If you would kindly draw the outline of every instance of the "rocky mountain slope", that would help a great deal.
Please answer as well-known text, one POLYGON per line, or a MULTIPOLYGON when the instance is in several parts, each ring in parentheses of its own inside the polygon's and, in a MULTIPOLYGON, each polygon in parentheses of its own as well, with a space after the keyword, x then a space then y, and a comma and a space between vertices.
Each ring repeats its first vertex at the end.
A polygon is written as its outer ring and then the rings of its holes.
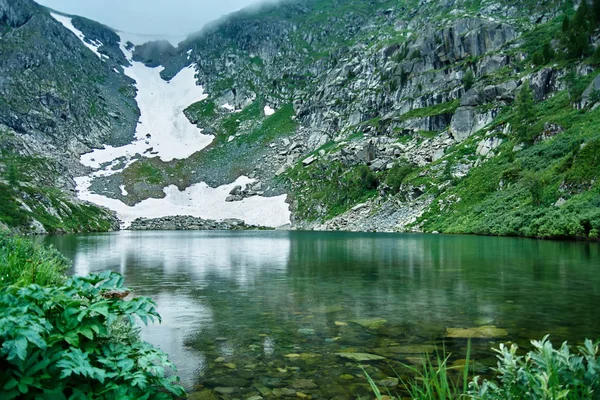
MULTIPOLYGON (((89 187, 132 208, 148 199, 164 199, 167 186, 182 191, 199 184, 224 188, 244 176, 249 177, 241 187, 223 195, 223 201, 246 204, 254 198, 288 196, 293 224, 297 228, 462 233, 560 238, 597 238, 600 231, 600 160, 599 63, 600 2, 453 0, 364 1, 354 0, 292 0, 238 12, 204 28, 175 47, 166 42, 154 42, 132 48, 132 60, 150 67, 162 66, 161 78, 170 80, 191 63, 208 97, 184 109, 187 119, 215 138, 210 145, 184 158, 139 157, 117 173, 95 176, 89 187)), ((74 155, 122 136, 110 117, 90 141, 68 132, 74 155)), ((101 36, 93 29, 83 30, 91 22, 83 19, 79 29, 89 38, 111 45, 110 33, 101 36)), ((104 51, 117 70, 128 61, 104 51)), ((113 80, 125 77, 109 73, 113 80)), ((104 81, 96 86, 112 87, 104 81)), ((118 96, 131 94, 123 89, 118 96)))
MULTIPOLYGON (((116 222, 111 212, 77 200, 73 194, 75 188, 73 177, 84 172, 78 156, 104 144, 121 144, 131 141, 138 113, 134 98, 135 92, 132 80, 123 75, 121 63, 104 60, 84 46, 78 38, 50 15, 49 11, 28 0, 0 1, 0 172, 0 224, 26 232, 53 232, 112 229, 116 222)), ((110 54, 112 31, 94 22, 81 19, 72 21, 83 30, 95 33, 87 40, 102 40, 105 44, 99 49, 110 54)))

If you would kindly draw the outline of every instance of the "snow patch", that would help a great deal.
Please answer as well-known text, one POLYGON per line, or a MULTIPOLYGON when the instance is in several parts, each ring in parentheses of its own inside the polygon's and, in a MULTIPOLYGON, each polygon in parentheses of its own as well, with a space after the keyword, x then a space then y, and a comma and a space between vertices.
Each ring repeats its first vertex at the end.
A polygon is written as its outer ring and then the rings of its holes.
POLYGON ((211 143, 214 137, 210 135, 203 135, 201 130, 189 122, 182 111, 193 103, 206 99, 208 95, 204 92, 203 87, 196 84, 195 71, 192 65, 183 69, 172 79, 167 82, 161 78, 160 73, 165 67, 150 68, 139 62, 131 61, 132 53, 124 47, 125 38, 121 38, 121 49, 130 61, 131 65, 123 69, 125 74, 136 81, 137 92, 136 99, 141 115, 136 129, 135 140, 130 144, 119 147, 106 146, 102 149, 97 149, 82 156, 80 161, 85 165, 94 168, 99 168, 103 164, 121 157, 130 159, 137 155, 145 157, 159 157, 166 162, 176 159, 184 159, 201 150, 211 143))
POLYGON ((192 49, 190 49, 186 52, 187 56, 187 60, 190 60, 191 58, 192 49))
POLYGON ((235 111, 235 107, 229 104, 230 103, 226 103, 222 105, 221 106, 221 107, 227 110, 232 112, 235 111))
MULTIPOLYGON (((116 212, 125 229, 134 220, 141 217, 154 218, 176 215, 189 215, 201 218, 219 220, 229 218, 238 218, 249 224, 276 227, 290 223, 290 212, 285 195, 274 197, 254 196, 235 203, 225 201, 233 187, 253 183, 252 179, 243 176, 230 184, 211 189, 206 183, 195 184, 182 191, 173 185, 164 188, 165 197, 161 199, 147 199, 131 207, 121 201, 92 192, 90 188, 95 178, 111 176, 122 171, 142 157, 159 157, 164 161, 187 158, 210 144, 214 137, 210 135, 202 135, 202 131, 188 121, 182 111, 190 105, 207 97, 202 88, 196 84, 195 71, 192 66, 183 69, 168 83, 160 77, 161 68, 150 68, 141 63, 132 61, 132 52, 125 47, 127 42, 137 44, 145 42, 131 35, 121 33, 121 49, 131 64, 124 68, 124 74, 135 80, 137 91, 136 100, 141 113, 133 143, 119 147, 106 146, 81 156, 81 163, 96 170, 89 175, 75 178, 79 198, 108 208, 116 212)), ((123 184, 120 188, 122 196, 128 195, 123 184)))
POLYGON ((225 200, 233 188, 238 185, 244 186, 255 181, 242 175, 233 183, 215 188, 212 188, 205 183, 194 184, 181 192, 174 184, 164 188, 165 197, 161 199, 147 199, 133 206, 129 206, 118 200, 94 193, 89 190, 92 177, 81 177, 75 178, 77 185, 79 198, 109 208, 117 213, 122 222, 122 228, 128 228, 132 221, 140 217, 155 218, 177 215, 188 215, 208 219, 220 220, 228 218, 237 218, 243 220, 248 224, 276 227, 291 223, 289 206, 285 201, 287 196, 265 197, 254 196, 238 202, 226 202, 225 200))
POLYGON ((267 104, 264 108, 264 112, 265 116, 270 116, 274 114, 275 112, 275 110, 269 106, 267 104))
POLYGON ((84 45, 88 48, 102 60, 109 58, 107 56, 100 53, 98 49, 103 45, 101 41, 95 41, 91 43, 93 44, 87 42, 85 36, 81 31, 74 27, 72 23, 72 18, 71 18, 54 13, 51 13, 51 16, 72 32, 82 41, 84 45))

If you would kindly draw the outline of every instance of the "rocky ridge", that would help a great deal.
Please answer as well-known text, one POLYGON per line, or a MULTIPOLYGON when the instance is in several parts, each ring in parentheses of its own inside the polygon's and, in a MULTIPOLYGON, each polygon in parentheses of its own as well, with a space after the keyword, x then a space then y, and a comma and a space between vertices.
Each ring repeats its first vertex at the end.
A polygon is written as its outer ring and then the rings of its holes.
MULTIPOLYGON (((198 81, 209 93, 208 99, 191 105, 184 112, 189 120, 217 138, 212 145, 184 160, 164 162, 157 158, 141 159, 118 174, 97 178, 91 186, 131 206, 146 198, 162 198, 165 186, 175 185, 181 190, 203 181, 214 187, 230 183, 242 175, 261 181, 260 187, 239 188, 227 198, 236 202, 249 196, 289 194, 296 228, 308 229, 380 230, 521 235, 525 236, 596 238, 600 229, 596 149, 599 142, 593 123, 597 117, 600 34, 593 12, 583 10, 596 4, 555 0, 526 1, 415 1, 400 5, 392 1, 323 0, 289 1, 232 14, 210 25, 174 47, 165 42, 155 42, 134 48, 134 59, 151 66, 163 65, 162 77, 169 80, 185 63, 194 62, 198 81), (585 37, 586 43, 574 43, 575 37, 585 37)), ((86 19, 72 19, 89 40, 104 44, 98 50, 119 64, 111 35, 86 19)))
MULTIPOLYGON (((132 141, 138 111, 134 100, 135 92, 132 80, 122 74, 122 65, 111 59, 101 59, 83 46, 78 38, 50 15, 49 11, 29 0, 0 1, 0 114, 0 178, 3 222, 23 233, 39 233, 113 229, 118 226, 114 217, 108 210, 78 201, 74 195, 74 176, 82 174, 85 170, 79 162, 79 155, 106 144, 118 145, 132 141)), ((105 49, 110 50, 112 42, 103 36, 115 33, 95 22, 86 20, 87 30, 96 29, 97 37, 106 42, 105 49)))

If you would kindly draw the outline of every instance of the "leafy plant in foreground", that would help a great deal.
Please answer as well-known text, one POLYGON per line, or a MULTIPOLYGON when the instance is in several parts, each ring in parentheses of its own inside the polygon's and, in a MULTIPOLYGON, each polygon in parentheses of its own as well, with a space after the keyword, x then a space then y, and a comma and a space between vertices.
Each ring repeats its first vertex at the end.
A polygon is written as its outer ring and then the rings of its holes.
POLYGON ((593 344, 588 338, 583 345, 578 347, 578 354, 573 354, 565 341, 560 348, 555 349, 547 336, 540 341, 531 341, 534 350, 529 352, 524 356, 517 355, 518 347, 514 343, 509 348, 502 344, 495 350, 498 354, 499 361, 496 370, 498 378, 491 380, 485 380, 479 385, 477 376, 470 385, 470 393, 472 398, 485 400, 508 399, 533 399, 546 400, 569 399, 600 399, 600 357, 597 343, 593 344))
POLYGON ((60 253, 55 249, 51 247, 45 247, 34 243, 29 240, 22 238, 0 234, 0 287, 11 285, 25 286, 33 283, 41 285, 57 285, 61 284, 65 281, 65 277, 64 273, 71 263, 60 253))
MULTIPOLYGON (((469 384, 469 351, 468 349, 466 366, 460 368, 460 376, 456 379, 450 378, 451 371, 457 369, 448 366, 448 356, 442 357, 438 355, 435 364, 428 360, 422 370, 412 369, 417 378, 407 382, 403 381, 406 390, 412 399, 449 399, 499 400, 520 399, 543 400, 579 400, 584 399, 595 400, 600 399, 600 359, 599 344, 586 339, 583 346, 577 346, 577 353, 573 353, 565 341, 560 348, 554 348, 547 335, 540 341, 532 340, 533 350, 524 355, 517 355, 518 347, 515 343, 508 347, 502 344, 496 349, 498 364, 494 370, 496 374, 495 378, 482 380, 476 375, 469 384)), ((375 383, 365 372, 368 381, 377 399, 384 398, 375 383)))
POLYGON ((161 320, 151 299, 141 297, 126 301, 113 295, 124 292, 122 276, 111 272, 98 275, 70 278, 63 287, 44 287, 33 285, 21 288, 10 286, 0 291, 0 371, 0 399, 166 399, 185 394, 184 390, 176 384, 177 376, 167 376, 168 369, 175 369, 163 352, 138 339, 133 328, 137 316, 145 323, 161 320), (113 335, 123 331, 123 324, 130 325, 132 334, 120 335, 116 341, 113 335))

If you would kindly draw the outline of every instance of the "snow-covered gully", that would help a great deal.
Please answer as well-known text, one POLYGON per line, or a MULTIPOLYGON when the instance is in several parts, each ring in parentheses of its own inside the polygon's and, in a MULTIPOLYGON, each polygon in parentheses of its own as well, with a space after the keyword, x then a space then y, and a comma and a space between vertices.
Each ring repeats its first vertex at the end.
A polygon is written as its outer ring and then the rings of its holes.
MULTIPOLYGON (((184 68, 168 82, 159 77, 162 67, 150 68, 141 63, 132 60, 132 52, 125 47, 128 41, 138 44, 139 40, 124 33, 119 33, 121 40, 121 49, 132 65, 124 68, 125 74, 135 80, 137 91, 136 100, 141 113, 133 143, 119 147, 106 146, 81 156, 81 163, 94 169, 90 175, 76 178, 78 198, 115 210, 122 223, 122 228, 127 228, 133 220, 140 217, 153 218, 177 215, 187 215, 208 219, 238 218, 252 225, 276 227, 290 223, 290 212, 285 195, 270 197, 255 196, 238 202, 225 202, 226 198, 233 187, 254 182, 243 175, 230 184, 213 188, 204 183, 195 184, 181 191, 174 185, 164 188, 165 197, 160 199, 146 199, 130 207, 119 200, 95 193, 90 188, 95 178, 119 173, 142 157, 157 157, 166 162, 176 159, 185 159, 208 146, 213 141, 213 136, 202 134, 201 130, 187 120, 182 111, 188 106, 207 97, 202 86, 197 85, 193 65, 184 68)), ((74 33, 91 50, 102 58, 98 51, 101 43, 92 46, 85 41, 85 36, 72 25, 71 18, 53 14, 53 17, 74 33)), ((121 193, 127 193, 122 186, 121 193)))

